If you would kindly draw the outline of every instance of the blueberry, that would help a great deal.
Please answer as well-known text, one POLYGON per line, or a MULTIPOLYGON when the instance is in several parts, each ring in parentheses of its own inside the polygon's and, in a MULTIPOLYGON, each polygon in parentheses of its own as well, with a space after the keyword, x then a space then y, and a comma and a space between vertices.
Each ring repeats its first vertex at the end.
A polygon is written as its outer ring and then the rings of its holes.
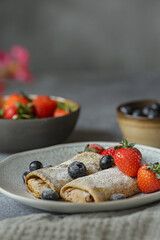
POLYGON ((133 107, 127 105, 125 106, 120 107, 120 111, 125 114, 132 114, 133 109, 131 108, 133 107))
POLYGON ((34 171, 38 169, 43 168, 43 164, 41 162, 37 161, 34 161, 30 163, 29 168, 30 171, 34 171))
POLYGON ((113 194, 112 196, 111 194, 110 200, 112 201, 124 199, 126 198, 124 194, 113 194))
POLYGON ((147 116, 147 117, 151 119, 153 118, 160 117, 160 113, 159 113, 156 111, 152 109, 151 108, 147 116))
POLYGON ((47 168, 54 167, 52 165, 48 165, 43 168, 47 168))
POLYGON ((141 109, 136 109, 132 112, 132 116, 139 117, 140 116, 144 116, 144 115, 141 109))
POLYGON ((74 179, 88 175, 87 174, 87 170, 85 166, 82 162, 75 161, 71 163, 68 167, 68 173, 71 178, 74 179))
POLYGON ((142 111, 143 115, 147 116, 151 108, 149 107, 151 106, 147 106, 143 107, 142 111))
POLYGON ((28 174, 31 172, 27 171, 22 174, 22 178, 25 184, 25 179, 28 174))
POLYGON ((160 104, 158 103, 154 103, 152 104, 151 105, 151 109, 156 110, 154 111, 159 111, 160 113, 160 104))
POLYGON ((57 192, 52 190, 53 189, 48 188, 46 189, 42 192, 42 199, 47 200, 57 200, 55 201, 59 200, 60 197, 58 193, 57 192))
POLYGON ((101 169, 107 169, 113 166, 114 165, 114 161, 113 157, 109 155, 106 155, 102 157, 100 161, 100 165, 101 169))

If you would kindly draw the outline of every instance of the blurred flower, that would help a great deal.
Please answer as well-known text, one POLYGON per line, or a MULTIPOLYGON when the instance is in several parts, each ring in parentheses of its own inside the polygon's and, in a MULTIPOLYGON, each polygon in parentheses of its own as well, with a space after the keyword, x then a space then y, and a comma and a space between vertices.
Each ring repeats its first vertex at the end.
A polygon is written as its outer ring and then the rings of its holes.
POLYGON ((14 46, 11 48, 11 52, 10 50, 12 58, 19 61, 22 65, 28 66, 30 58, 29 52, 27 50, 20 46, 14 46))
POLYGON ((8 53, 4 51, 0 51, 0 69, 2 66, 2 68, 7 66, 11 61, 11 57, 10 57, 9 53, 8 53))
POLYGON ((24 82, 31 82, 33 79, 33 77, 29 70, 29 67, 30 55, 27 49, 24 48, 20 46, 13 46, 9 52, 1 50, 0 51, 0 92, 1 94, 4 88, 4 83, 6 79, 9 79, 24 82))

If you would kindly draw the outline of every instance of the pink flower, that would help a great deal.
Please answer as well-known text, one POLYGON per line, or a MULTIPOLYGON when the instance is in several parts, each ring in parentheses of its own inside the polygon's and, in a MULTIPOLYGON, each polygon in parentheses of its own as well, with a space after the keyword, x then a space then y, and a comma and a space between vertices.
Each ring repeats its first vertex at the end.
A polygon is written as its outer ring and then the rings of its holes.
POLYGON ((28 51, 24 48, 20 46, 13 46, 10 51, 10 52, 12 59, 17 61, 22 65, 28 66, 30 58, 30 55, 28 51))
POLYGON ((1 49, 0 54, 0 71, 2 67, 3 68, 7 67, 7 65, 11 63, 12 59, 11 61, 11 57, 9 53, 5 51, 2 51, 1 49))
POLYGON ((2 81, 0 79, 0 97, 2 94, 4 89, 4 85, 2 81))
POLYGON ((12 76, 15 80, 29 83, 29 82, 33 81, 34 78, 33 77, 30 72, 28 68, 23 66, 24 65, 19 65, 19 68, 18 69, 12 76))
POLYGON ((0 50, 0 96, 3 91, 4 87, 5 79, 12 79, 18 81, 27 82, 27 83, 32 81, 33 79, 33 77, 30 72, 29 67, 30 55, 26 48, 16 45, 18 46, 13 46, 10 51, 11 52, 5 52, 7 51, 0 50))

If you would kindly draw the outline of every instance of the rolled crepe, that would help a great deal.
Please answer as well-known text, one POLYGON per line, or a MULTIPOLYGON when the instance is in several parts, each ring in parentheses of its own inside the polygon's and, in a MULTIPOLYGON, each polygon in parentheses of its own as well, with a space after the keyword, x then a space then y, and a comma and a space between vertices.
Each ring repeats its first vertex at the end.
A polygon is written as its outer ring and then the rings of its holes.
POLYGON ((78 203, 95 202, 99 202, 106 201, 110 199, 111 195, 116 194, 123 194, 127 197, 129 197, 139 192, 140 191, 138 187, 137 180, 138 179, 134 178, 128 176, 123 173, 116 167, 113 167, 102 171, 100 171, 89 176, 78 178, 67 184, 63 186, 60 192, 61 197, 66 201, 68 201, 78 203))
POLYGON ((82 153, 77 155, 71 159, 57 166, 48 168, 44 168, 31 172, 27 175, 25 180, 25 184, 29 192, 34 196, 38 198, 41 198, 42 192, 47 188, 51 188, 51 189, 60 193, 60 189, 67 183, 73 180, 69 175, 68 172, 68 167, 71 163, 75 161, 79 161, 83 163, 86 167, 87 171, 87 175, 92 174, 100 170, 100 168, 99 163, 102 156, 96 153, 92 152, 84 152, 82 153))

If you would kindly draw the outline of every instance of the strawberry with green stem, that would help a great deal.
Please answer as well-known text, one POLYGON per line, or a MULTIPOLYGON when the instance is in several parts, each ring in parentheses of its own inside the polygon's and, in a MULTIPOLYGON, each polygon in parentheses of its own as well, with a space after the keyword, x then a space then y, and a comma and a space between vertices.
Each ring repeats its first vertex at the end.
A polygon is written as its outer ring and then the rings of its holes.
POLYGON ((101 145, 97 144, 93 143, 95 144, 87 144, 87 146, 86 146, 84 151, 94 152, 99 154, 103 153, 101 152, 105 150, 104 149, 101 145))
POLYGON ((37 117, 35 115, 35 113, 33 103, 31 99, 23 92, 19 93, 21 94, 13 94, 9 96, 9 97, 5 102, 3 109, 1 109, 0 115, 5 119, 28 119, 37 117))
POLYGON ((139 168, 137 176, 139 189, 144 193, 149 193, 154 192, 160 190, 160 163, 156 162, 157 163, 147 165, 147 164, 144 165, 139 168))
POLYGON ((76 110, 77 110, 77 108, 74 104, 65 102, 58 102, 57 106, 53 113, 53 117, 60 117, 68 114, 76 110))
POLYGON ((29 119, 36 118, 34 111, 33 103, 31 102, 27 104, 24 104, 17 102, 15 104, 10 106, 6 109, 4 109, 3 118, 6 119, 29 119))
POLYGON ((126 139, 122 140, 122 141, 120 146, 116 146, 115 149, 114 160, 115 164, 121 171, 127 175, 132 177, 136 177, 139 169, 142 164, 142 157, 141 153, 138 149, 134 147, 135 145, 135 143, 128 144, 128 142, 126 139))
POLYGON ((7 108, 12 106, 16 104, 14 103, 18 103, 16 102, 21 103, 27 105, 30 101, 28 97, 27 98, 25 94, 25 97, 23 93, 22 95, 20 94, 14 93, 16 94, 11 94, 5 101, 3 106, 4 110, 7 109, 7 108))

